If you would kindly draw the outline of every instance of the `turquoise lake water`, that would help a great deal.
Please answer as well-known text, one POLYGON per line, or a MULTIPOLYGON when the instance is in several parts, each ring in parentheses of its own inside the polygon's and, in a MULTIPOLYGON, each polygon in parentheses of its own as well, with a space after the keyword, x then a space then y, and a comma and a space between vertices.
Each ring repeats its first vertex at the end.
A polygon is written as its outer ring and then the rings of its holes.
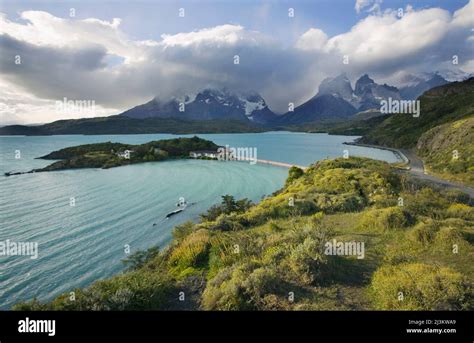
MULTIPOLYGON (((4 173, 10 171, 26 171, 48 165, 52 162, 35 158, 68 146, 107 141, 137 144, 177 136, 166 134, 151 134, 147 135, 57 136, 29 137, 0 137, 0 241, 25 242, 38 242, 38 259, 25 256, 0 256, 0 309, 8 309, 16 302, 36 297, 43 301, 77 287, 87 286, 96 280, 108 277, 124 269, 121 260, 127 257, 124 247, 129 245, 131 252, 157 245, 163 248, 171 239, 172 227, 187 220, 198 220, 198 215, 214 204, 220 202, 220 195, 231 194, 238 199, 244 197, 257 201, 282 187, 287 175, 288 169, 265 165, 254 165, 244 162, 228 162, 187 160, 147 163, 108 169, 86 169, 39 173, 5 177, 4 173), (166 214, 174 209, 179 197, 184 197, 191 205, 184 212, 165 220, 166 214), (70 197, 75 197, 75 206, 70 206, 70 197), (15 158, 16 150, 22 154, 20 159, 15 158)), ((346 148, 350 155, 363 156, 393 162, 398 158, 390 151, 342 145, 358 137, 280 132, 252 134, 198 134, 203 138, 211 140, 222 146, 257 148, 258 158, 302 165, 308 165, 318 160, 342 156, 346 148)))

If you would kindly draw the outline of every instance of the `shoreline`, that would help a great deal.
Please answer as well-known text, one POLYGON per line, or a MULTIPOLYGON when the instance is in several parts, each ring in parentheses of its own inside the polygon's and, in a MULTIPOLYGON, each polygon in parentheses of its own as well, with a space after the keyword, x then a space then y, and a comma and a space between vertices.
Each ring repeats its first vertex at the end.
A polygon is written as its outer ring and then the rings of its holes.
POLYGON ((371 148, 382 150, 390 151, 396 155, 401 161, 402 162, 408 165, 410 163, 410 159, 400 150, 399 149, 382 146, 369 144, 359 143, 355 141, 356 142, 344 142, 341 144, 347 145, 358 146, 362 147, 371 148))

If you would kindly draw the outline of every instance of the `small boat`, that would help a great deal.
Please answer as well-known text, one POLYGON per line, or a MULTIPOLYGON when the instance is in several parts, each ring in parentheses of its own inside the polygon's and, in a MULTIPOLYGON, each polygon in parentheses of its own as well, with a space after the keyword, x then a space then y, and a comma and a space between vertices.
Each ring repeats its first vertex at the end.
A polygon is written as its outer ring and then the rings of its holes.
POLYGON ((181 212, 187 207, 187 202, 183 201, 181 201, 176 204, 177 209, 171 212, 166 215, 166 218, 168 218, 181 212))
POLYGON ((186 208, 178 208, 178 209, 171 212, 166 215, 166 218, 170 218, 170 217, 179 213, 183 211, 186 208))

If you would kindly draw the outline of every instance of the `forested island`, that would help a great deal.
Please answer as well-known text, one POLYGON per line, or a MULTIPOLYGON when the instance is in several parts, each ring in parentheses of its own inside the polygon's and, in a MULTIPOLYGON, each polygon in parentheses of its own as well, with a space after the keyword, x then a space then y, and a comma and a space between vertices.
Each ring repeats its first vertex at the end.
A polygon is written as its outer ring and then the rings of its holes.
POLYGON ((5 173, 6 176, 49 171, 84 168, 102 168, 104 169, 126 165, 148 162, 184 158, 188 158, 191 151, 208 150, 216 151, 219 146, 210 141, 195 136, 191 138, 179 138, 164 140, 152 141, 144 144, 136 145, 110 142, 89 144, 65 148, 48 154, 38 158, 50 160, 59 160, 43 168, 33 170, 26 172, 13 172, 5 173))

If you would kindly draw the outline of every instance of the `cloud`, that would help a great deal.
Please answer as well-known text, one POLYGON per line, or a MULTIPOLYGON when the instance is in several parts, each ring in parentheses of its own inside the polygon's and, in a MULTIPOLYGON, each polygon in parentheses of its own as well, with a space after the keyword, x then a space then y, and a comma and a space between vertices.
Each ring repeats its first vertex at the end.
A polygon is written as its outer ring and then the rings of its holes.
POLYGON ((448 11, 439 8, 425 9, 416 11, 409 7, 405 8, 404 15, 400 18, 396 10, 388 10, 379 15, 371 15, 361 20, 347 32, 330 38, 323 44, 315 44, 314 41, 324 42, 321 38, 322 32, 312 29, 303 34, 296 46, 305 51, 313 51, 320 59, 338 61, 336 68, 326 65, 326 70, 337 69, 346 71, 354 76, 367 72, 374 76, 386 77, 401 70, 415 72, 436 71, 442 66, 446 68, 447 62, 451 63, 452 57, 457 54, 460 60, 459 67, 467 72, 472 72, 473 48, 473 33, 471 29, 474 24, 473 7, 473 0, 463 8, 455 12, 452 17, 448 11), (342 66, 343 56, 348 56, 349 65, 342 66), (323 51, 326 56, 320 56, 323 51))
POLYGON ((296 43, 296 47, 302 50, 322 50, 326 45, 328 40, 328 36, 322 30, 315 28, 311 28, 302 35, 296 43))
POLYGON ((226 87, 236 90, 255 90, 268 97, 274 108, 285 110, 289 101, 282 95, 298 100, 302 97, 298 84, 303 85, 306 73, 304 68, 309 62, 293 49, 285 49, 274 39, 255 31, 247 30, 238 25, 225 25, 172 35, 163 35, 159 41, 130 41, 120 32, 118 20, 115 24, 94 20, 78 21, 76 29, 72 27, 76 21, 65 24, 65 20, 42 13, 36 16, 30 13, 26 16, 34 22, 34 31, 30 25, 22 25, 6 21, 5 30, 0 36, 0 46, 4 52, 0 57, 0 72, 10 83, 18 85, 40 98, 56 99, 69 98, 92 100, 105 108, 117 108, 126 109, 155 97, 168 100, 172 96, 198 91, 205 87, 226 87), (75 33, 78 38, 73 41, 50 39, 44 33, 47 20, 53 21, 52 26, 75 33), (90 35, 96 29, 103 30, 107 39, 97 40, 90 35), (106 63, 111 56, 126 58, 126 62, 113 65, 106 63), (13 58, 21 55, 22 65, 16 65, 13 58), (239 65, 234 64, 234 57, 239 56, 239 65), (43 32, 38 35, 32 34, 36 31, 43 32))
POLYGON ((375 12, 379 13, 381 9, 380 6, 383 1, 381 0, 356 0, 355 7, 355 9, 358 14, 365 8, 366 8, 370 6, 371 7, 365 11, 370 13, 375 12))
MULTIPOLYGON (((58 18, 46 12, 28 11, 21 14, 22 22, 11 22, 5 14, 0 15, 0 73, 2 80, 0 87, 0 122, 19 120, 34 123, 53 120, 49 105, 64 98, 95 101, 98 115, 115 114, 156 97, 166 100, 171 97, 198 91, 206 87, 225 87, 238 91, 254 90, 262 94, 271 108, 278 112, 285 112, 289 102, 300 104, 315 94, 321 79, 346 72, 353 80, 366 72, 376 79, 388 79, 401 71, 412 72, 436 71, 440 68, 450 68, 453 55, 459 56, 459 68, 467 72, 474 72, 473 52, 474 1, 452 14, 440 8, 415 10, 408 6, 400 19, 395 10, 386 10, 382 13, 374 13, 362 19, 347 32, 331 37, 318 27, 311 28, 301 35, 293 46, 287 47, 275 38, 237 25, 224 25, 174 34, 163 34, 159 40, 131 40, 121 29, 121 20, 116 18, 110 21, 95 19, 75 20, 58 18), (15 64, 15 56, 21 56, 21 64, 15 64), (343 64, 344 55, 349 56, 349 64, 343 64), (235 55, 240 58, 239 64, 234 64, 235 55), (7 85, 16 91, 7 92, 7 85)), ((363 9, 378 3, 356 2, 356 8, 363 9)), ((57 119, 63 118, 62 114, 56 114, 57 119)))

